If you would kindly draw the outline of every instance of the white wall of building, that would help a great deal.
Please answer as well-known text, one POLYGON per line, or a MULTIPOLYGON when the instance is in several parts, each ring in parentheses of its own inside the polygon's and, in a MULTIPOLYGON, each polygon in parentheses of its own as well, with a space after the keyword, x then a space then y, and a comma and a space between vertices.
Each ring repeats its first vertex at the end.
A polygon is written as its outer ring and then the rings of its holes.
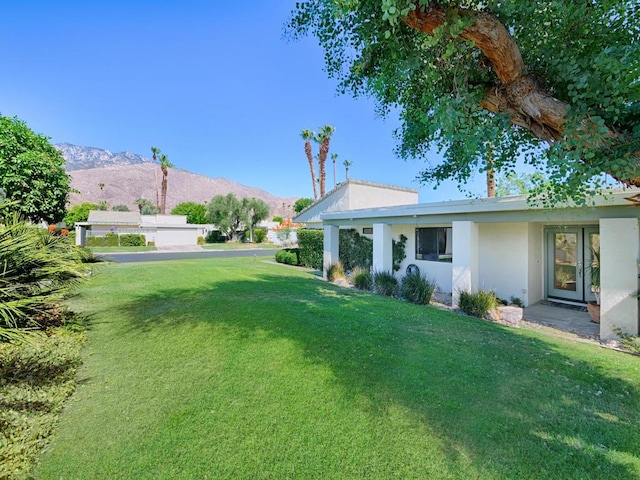
POLYGON ((376 207, 414 204, 418 204, 418 192, 413 190, 394 189, 384 186, 379 186, 368 184, 350 183, 348 186, 348 204, 350 209, 360 209, 376 207))
MULTIPOLYGON (((524 301, 529 288, 529 255, 528 251, 529 241, 529 231, 527 223, 480 223, 479 226, 478 289, 493 290, 499 298, 509 301, 512 296, 517 297, 524 301)), ((458 253, 454 251, 454 256, 458 253)))
POLYGON ((544 277, 544 229, 542 223, 527 223, 528 251, 528 271, 527 292, 523 294, 523 299, 525 306, 531 305, 538 302, 545 297, 544 277))

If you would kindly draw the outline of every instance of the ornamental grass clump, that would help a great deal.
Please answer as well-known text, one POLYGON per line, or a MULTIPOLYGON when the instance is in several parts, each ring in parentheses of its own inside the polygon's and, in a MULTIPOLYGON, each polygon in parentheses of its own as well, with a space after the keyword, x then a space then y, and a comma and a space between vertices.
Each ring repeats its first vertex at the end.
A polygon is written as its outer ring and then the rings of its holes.
POLYGON ((408 274, 402 279, 400 287, 400 296, 411 303, 426 305, 430 303, 432 297, 436 287, 436 282, 423 276, 418 272, 408 274))
POLYGON ((372 290, 373 283, 371 271, 369 269, 360 267, 356 267, 353 271, 351 276, 351 280, 354 287, 361 290, 370 291, 372 290))
POLYGON ((375 293, 386 296, 396 296, 398 292, 398 281, 395 277, 391 272, 383 271, 373 272, 373 289, 375 293))
POLYGON ((343 265, 339 260, 330 264, 327 268, 326 276, 328 281, 332 282, 341 279, 345 279, 346 277, 345 271, 343 265))
POLYGON ((480 290, 476 293, 464 292, 460 292, 459 307, 461 311, 468 315, 480 318, 485 318, 490 310, 496 309, 498 305, 498 301, 494 291, 490 291, 480 290))

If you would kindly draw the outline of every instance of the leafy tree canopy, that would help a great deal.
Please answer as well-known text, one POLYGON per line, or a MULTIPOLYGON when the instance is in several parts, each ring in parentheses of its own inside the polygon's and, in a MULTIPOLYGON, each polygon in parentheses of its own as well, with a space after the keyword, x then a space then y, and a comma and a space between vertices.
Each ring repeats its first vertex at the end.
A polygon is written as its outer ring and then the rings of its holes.
POLYGON ((206 213, 206 209, 205 205, 199 203, 193 202, 184 202, 175 206, 171 211, 172 215, 187 215, 187 223, 192 224, 207 224, 206 213))
POLYGON ((84 202, 69 209, 69 210, 64 218, 64 221, 67 227, 72 228, 76 222, 86 222, 88 219, 90 210, 98 210, 98 205, 88 202, 84 202))
POLYGON ((234 240, 241 225, 248 223, 247 210, 248 199, 239 200, 234 194, 230 193, 226 195, 218 195, 213 197, 206 207, 206 217, 209 222, 216 225, 228 238, 234 240))
POLYGON ((339 91, 374 97, 381 114, 397 109, 400 116, 397 152, 401 158, 426 158, 428 165, 420 175, 423 182, 439 182, 449 178, 465 184, 473 173, 494 167, 497 172, 514 173, 518 157, 541 173, 549 181, 536 184, 531 193, 546 203, 555 203, 571 197, 580 202, 603 185, 608 176, 626 185, 640 186, 640 11, 636 0, 570 0, 525 2, 518 0, 413 1, 409 0, 308 0, 297 3, 286 31, 292 39, 309 34, 316 36, 325 53, 327 73, 339 81, 339 91), (428 154, 435 148, 444 158, 439 164, 429 164, 428 154))
POLYGON ((120 205, 115 205, 112 207, 112 211, 129 212, 130 210, 128 206, 123 204, 118 204, 120 205))
POLYGON ((60 152, 51 145, 47 137, 35 133, 20 119, 0 116, 0 186, 5 192, 8 200, 15 202, 10 208, 33 221, 44 220, 49 223, 54 223, 62 220, 66 213, 66 206, 70 189, 70 179, 63 168, 64 160, 60 152))
POLYGON ((496 196, 523 195, 528 195, 530 191, 534 188, 534 184, 543 184, 545 181, 544 177, 539 173, 517 173, 513 172, 500 176, 496 179, 496 196))
POLYGON ((294 204, 293 208, 295 213, 297 214, 301 212, 306 208, 312 204, 314 203, 313 199, 309 198, 299 198, 294 204))

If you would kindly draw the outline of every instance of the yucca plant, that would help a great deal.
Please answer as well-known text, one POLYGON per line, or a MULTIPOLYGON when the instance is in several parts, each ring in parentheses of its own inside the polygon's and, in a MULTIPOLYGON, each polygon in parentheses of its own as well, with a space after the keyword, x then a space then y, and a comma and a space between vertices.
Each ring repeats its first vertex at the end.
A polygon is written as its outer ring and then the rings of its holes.
POLYGON ((327 279, 328 281, 332 282, 339 279, 345 279, 346 277, 343 265, 339 260, 328 265, 326 273, 327 279))
POLYGON ((413 273, 408 273, 402 280, 400 287, 400 293, 401 297, 408 301, 413 303, 425 305, 430 303, 432 297, 436 287, 435 281, 422 276, 418 271, 413 273))
POLYGON ((351 280, 354 286, 359 289, 369 291, 372 289, 373 282, 371 272, 368 268, 356 267, 352 272, 351 276, 351 280))
POLYGON ((50 235, 48 231, 20 220, 15 214, 4 219, 4 223, 0 224, 0 338, 9 339, 16 334, 16 329, 21 328, 38 326, 34 319, 47 314, 89 271, 88 261, 92 260, 91 255, 82 249, 71 245, 66 238, 50 235))

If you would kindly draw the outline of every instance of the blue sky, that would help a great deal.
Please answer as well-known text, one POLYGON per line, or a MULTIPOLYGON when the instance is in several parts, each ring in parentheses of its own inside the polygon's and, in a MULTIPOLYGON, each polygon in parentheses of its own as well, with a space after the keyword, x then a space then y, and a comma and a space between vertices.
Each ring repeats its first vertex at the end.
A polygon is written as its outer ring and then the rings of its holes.
MULTIPOLYGON (((129 151, 150 156, 150 146, 158 146, 177 167, 214 177, 225 177, 247 185, 256 186, 280 196, 313 196, 310 177, 300 130, 330 124, 336 127, 330 151, 339 155, 338 182, 344 179, 343 159, 351 159, 350 177, 420 189, 420 201, 437 201, 464 197, 451 182, 434 190, 432 185, 422 186, 414 181, 426 160, 406 162, 395 157, 393 131, 398 125, 397 118, 377 118, 372 100, 336 95, 336 84, 324 73, 322 53, 313 38, 291 43, 282 39, 284 25, 296 0, 243 1, 239 2, 138 0, 84 1, 56 0, 5 1, 0 9, 0 42, 4 46, 0 82, 0 114, 24 119, 33 130, 51 137, 51 141, 104 148, 115 152, 129 151)), ((483 180, 480 174, 468 191, 483 195, 483 180)), ((333 187, 333 172, 328 168, 327 187, 333 187)))

